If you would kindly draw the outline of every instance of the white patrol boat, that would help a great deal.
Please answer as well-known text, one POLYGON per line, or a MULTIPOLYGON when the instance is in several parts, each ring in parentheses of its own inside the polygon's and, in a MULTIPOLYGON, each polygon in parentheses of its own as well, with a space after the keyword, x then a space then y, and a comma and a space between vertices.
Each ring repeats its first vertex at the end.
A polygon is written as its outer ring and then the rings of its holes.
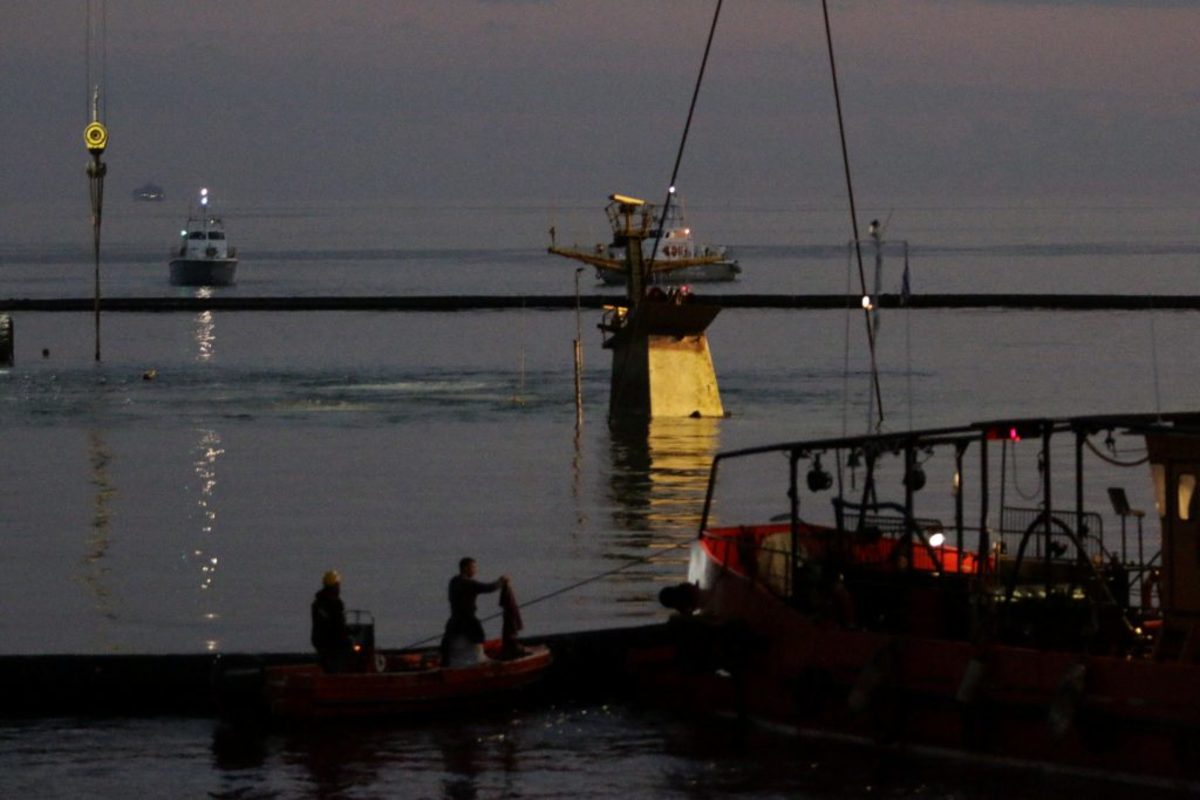
POLYGON ((208 204, 209 197, 207 188, 201 188, 199 208, 193 209, 189 216, 186 227, 181 231, 181 240, 170 262, 170 284, 180 286, 225 286, 233 284, 238 261, 236 249, 228 245, 222 220, 210 212, 208 204))

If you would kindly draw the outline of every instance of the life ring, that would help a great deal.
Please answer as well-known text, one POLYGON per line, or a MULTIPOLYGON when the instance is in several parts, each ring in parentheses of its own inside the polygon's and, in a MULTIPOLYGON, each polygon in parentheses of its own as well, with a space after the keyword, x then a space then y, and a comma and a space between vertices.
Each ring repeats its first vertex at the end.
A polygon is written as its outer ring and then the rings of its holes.
POLYGON ((102 153, 106 147, 108 136, 105 126, 98 121, 94 121, 85 127, 84 136, 86 146, 89 152, 98 153, 102 153))

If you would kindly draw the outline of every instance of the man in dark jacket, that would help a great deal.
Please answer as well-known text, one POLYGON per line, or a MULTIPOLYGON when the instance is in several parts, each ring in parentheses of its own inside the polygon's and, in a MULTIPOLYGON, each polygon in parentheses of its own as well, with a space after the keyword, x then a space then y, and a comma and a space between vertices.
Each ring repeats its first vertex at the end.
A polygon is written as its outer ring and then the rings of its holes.
POLYGON ((340 672, 348 669, 352 648, 352 643, 347 629, 344 604, 340 597, 340 575, 332 570, 323 575, 323 586, 315 595, 311 608, 312 624, 311 641, 317 652, 320 664, 326 672, 340 672))
POLYGON ((474 558, 464 557, 459 561, 459 573, 450 579, 448 590, 448 595, 451 612, 442 641, 442 660, 444 665, 450 666, 464 663, 465 659, 457 657, 461 652, 455 643, 464 640, 478 654, 480 645, 485 641, 483 626, 476 616, 476 600, 478 595, 496 591, 509 582, 508 576, 502 576, 494 582, 486 583, 475 580, 477 568, 474 558))

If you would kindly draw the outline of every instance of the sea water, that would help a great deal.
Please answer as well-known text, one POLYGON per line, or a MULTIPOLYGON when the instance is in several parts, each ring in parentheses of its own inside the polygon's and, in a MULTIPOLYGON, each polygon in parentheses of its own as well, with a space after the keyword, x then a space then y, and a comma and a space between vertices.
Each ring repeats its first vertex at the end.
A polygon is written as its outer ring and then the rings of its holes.
MULTIPOLYGON (((0 650, 3 654, 305 651, 308 603, 325 569, 339 569, 348 606, 373 611, 381 645, 402 646, 437 636, 446 613, 445 584, 463 554, 477 558, 483 578, 509 574, 525 607, 526 632, 541 634, 661 621, 656 592, 684 575, 714 452, 783 440, 864 432, 871 409, 862 313, 726 309, 709 331, 727 419, 661 421, 633 435, 606 425, 609 364, 592 312, 515 309, 501 312, 256 312, 106 313, 100 320, 101 361, 94 361, 95 321, 90 313, 14 312, 15 364, 0 370, 0 650), (577 425, 571 343, 583 332, 583 423, 577 425)), ((241 742, 206 720, 38 721, 0 725, 0 786, 6 795, 116 794, 141 784, 153 794, 400 796, 612 796, 622 794, 695 797, 736 790, 748 796, 871 796, 935 785, 950 796, 988 796, 971 781, 942 782, 921 771, 866 778, 811 741, 718 745, 730 732, 629 709, 571 708, 430 729, 383 728, 337 738, 283 737, 241 742)), ((182 215, 165 204, 127 202, 106 216, 100 287, 106 297, 479 294, 528 295, 600 291, 591 272, 545 254, 551 225, 560 244, 604 239, 601 211, 580 209, 228 209, 227 230, 242 259, 236 287, 200 291, 167 285, 166 253, 182 215)), ((886 427, 891 431, 1008 416, 1194 409, 1198 383, 1190 351, 1200 332, 1197 312, 986 311, 896 310, 880 318, 878 353, 886 427)), ((898 291, 906 241, 913 292, 1195 293, 1200 237, 1189 209, 923 209, 892 214, 883 262, 882 290, 898 291)), ((739 282, 695 291, 788 294, 858 292, 861 281, 842 215, 798 209, 688 209, 700 240, 732 247, 745 269, 739 282)), ((0 247, 0 297, 90 297, 95 287, 85 213, 12 208, 0 247)), ((867 247, 865 280, 874 282, 873 252, 867 247)))

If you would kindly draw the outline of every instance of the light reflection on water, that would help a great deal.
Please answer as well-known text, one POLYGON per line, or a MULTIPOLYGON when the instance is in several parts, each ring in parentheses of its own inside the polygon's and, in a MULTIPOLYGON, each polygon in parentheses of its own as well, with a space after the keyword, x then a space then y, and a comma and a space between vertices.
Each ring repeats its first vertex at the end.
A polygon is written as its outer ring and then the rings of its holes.
MULTIPOLYGON (((111 505, 116 489, 110 479, 108 467, 112 457, 104 436, 100 431, 90 430, 88 434, 88 454, 91 470, 91 483, 95 492, 92 519, 85 544, 85 551, 79 578, 92 598, 97 615, 103 620, 110 621, 115 618, 111 570, 107 557, 112 541, 111 518, 111 505)), ((103 649, 108 649, 113 643, 99 640, 98 645, 103 649)), ((101 625, 97 630, 104 630, 107 626, 101 625)))
POLYGON ((610 429, 610 449, 612 461, 610 498, 613 502, 613 521, 621 529, 631 531, 674 532, 683 531, 694 532, 698 524, 712 458, 719 449, 721 420, 713 418, 656 419, 646 422, 621 424, 610 429))
MULTIPOLYGON (((219 541, 217 526, 218 517, 215 499, 215 494, 218 483, 217 461, 225 453, 220 435, 215 429, 199 429, 200 438, 193 450, 193 471, 196 479, 193 489, 196 493, 194 512, 199 514, 198 536, 190 557, 200 573, 199 587, 203 595, 213 588, 219 564, 217 545, 219 541)), ((196 347, 196 362, 202 364, 212 361, 216 355, 216 324, 214 312, 205 309, 195 316, 193 337, 196 347)), ((202 599, 200 615, 202 622, 210 624, 221 618, 208 601, 202 599)), ((214 652, 220 650, 220 640, 216 638, 205 638, 203 644, 205 651, 214 652)), ((199 298, 210 298, 213 293, 211 287, 198 287, 194 295, 199 298)))

